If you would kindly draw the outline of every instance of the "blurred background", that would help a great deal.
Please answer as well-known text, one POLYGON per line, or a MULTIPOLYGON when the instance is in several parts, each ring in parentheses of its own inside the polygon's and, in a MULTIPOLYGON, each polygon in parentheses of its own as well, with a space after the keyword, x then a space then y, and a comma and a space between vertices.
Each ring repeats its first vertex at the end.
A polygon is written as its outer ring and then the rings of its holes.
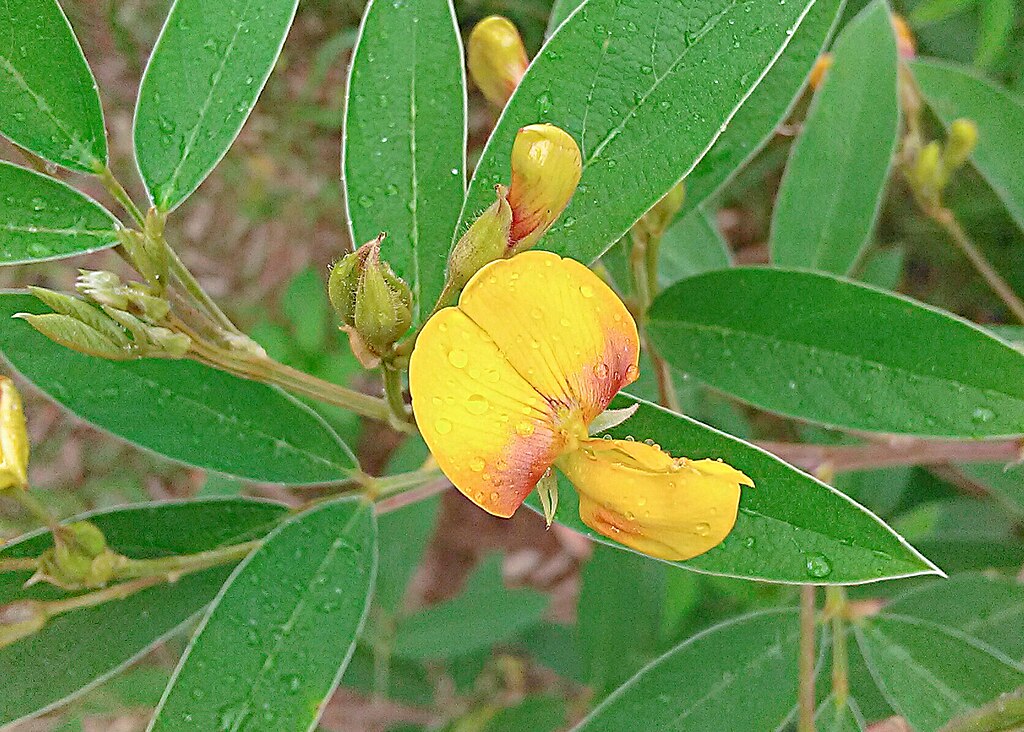
MULTIPOLYGON (((381 560, 390 596, 378 601, 364 639, 320 728, 347 732, 426 729, 535 731, 560 730, 648 661, 705 627, 748 609, 795 601, 792 589, 698 575, 590 543, 564 530, 545 531, 542 518, 522 510, 510 522, 489 517, 451 491, 382 520, 382 546, 394 545, 381 560)), ((333 381, 373 390, 375 377, 360 370, 328 306, 324 286, 328 264, 350 250, 339 176, 339 154, 346 69, 363 6, 356 0, 304 0, 277 67, 247 125, 225 160, 171 221, 182 258, 229 314, 279 360, 333 381)), ((994 477, 950 469, 899 468, 838 476, 837 486, 884 517, 946 570, 998 569, 1011 576, 1023 563, 1024 478, 1013 472, 994 477), (991 483, 996 478, 1021 502, 1014 508, 991 483)), ((316 496, 314 491, 247 484, 167 462, 83 425, 22 383, 33 446, 31 482, 52 509, 63 516, 103 506, 168 498, 246 493, 294 503, 316 496)), ((1005 321, 1000 305, 938 229, 920 216, 897 180, 888 195, 874 246, 861 277, 983 322, 1005 321)), ((131 118, 141 72, 170 5, 169 0, 62 0, 99 84, 111 143, 113 168, 142 200, 131 151, 131 118)), ((1024 4, 1019 0, 924 0, 896 4, 918 38, 918 53, 968 63, 1024 99, 1024 4)), ((127 672, 51 715, 16 728, 24 730, 143 730, 186 639, 183 633, 169 640, 127 672)), ((771 209, 794 131, 807 107, 804 99, 791 120, 715 201, 718 227, 738 262, 764 262, 771 209)), ((967 169, 948 193, 948 203, 1016 291, 1024 292, 1024 238, 979 176, 967 169)), ((738 436, 836 442, 838 435, 765 416, 679 376, 689 413, 738 436)), ((320 410, 358 451, 369 472, 415 468, 427 456, 424 446, 330 408, 320 410)), ((550 7, 546 0, 484 0, 456 3, 466 33, 478 19, 497 12, 516 21, 532 54, 541 45, 550 7)), ((0 271, 0 287, 34 284, 68 290, 76 270, 60 263, 0 271)), ((470 154, 478 153, 494 121, 493 113, 471 89, 470 154)), ((12 538, 31 526, 28 518, 0 504, 0 538, 12 538)), ((870 721, 892 714, 877 693, 865 692, 861 706, 870 721)), ((910 585, 910 580, 858 589, 854 598, 884 597, 910 585)), ((103 252, 76 263, 90 268, 120 270, 116 256, 103 252)), ((0 140, 0 157, 19 162, 17 152, 0 140)), ((863 8, 863 0, 849 0, 846 18, 863 8)), ((103 190, 82 186, 104 202, 103 190)))

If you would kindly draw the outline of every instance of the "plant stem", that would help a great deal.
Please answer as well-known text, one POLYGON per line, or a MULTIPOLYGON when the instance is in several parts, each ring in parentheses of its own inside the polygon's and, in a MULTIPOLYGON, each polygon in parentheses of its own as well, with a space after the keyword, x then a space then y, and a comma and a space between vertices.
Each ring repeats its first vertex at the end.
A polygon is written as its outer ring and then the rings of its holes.
POLYGON ((0 573, 6 572, 25 571, 35 571, 38 567, 38 560, 33 557, 27 557, 23 558, 18 558, 0 559, 0 573))
POLYGON ((171 272, 203 311, 215 321, 216 325, 232 334, 241 335, 241 332, 224 313, 212 298, 208 295, 164 237, 163 241, 168 257, 168 262, 171 272))
POLYGON ((1024 323, 1024 304, 1011 287, 988 260, 983 253, 972 240, 960 224, 952 210, 945 207, 924 205, 922 210, 935 222, 940 225, 1017 320, 1024 323))
POLYGON ((100 181, 111 195, 141 228, 145 226, 145 216, 132 200, 126 190, 110 169, 109 165, 104 165, 96 169, 96 173, 100 181))
POLYGON ((375 500, 397 493, 402 493, 411 489, 416 488, 443 478, 443 474, 439 468, 430 468, 378 478, 371 478, 370 489, 375 500))
POLYGON ((857 445, 825 445, 764 441, 758 441, 757 445, 793 465, 813 473, 825 468, 837 473, 907 465, 921 465, 966 462, 1016 462, 1022 458, 1022 444, 1020 440, 958 441, 925 440, 909 438, 893 438, 886 442, 857 445))
POLYGON ((639 232, 635 227, 630 236, 633 244, 630 254, 631 267, 637 298, 639 328, 643 348, 647 353, 654 368, 659 395, 659 403, 666 408, 676 412, 681 411, 670 366, 657 352, 652 345, 644 324, 647 311, 658 291, 657 274, 658 253, 661 237, 639 232))
POLYGON ((400 423, 410 423, 411 413, 405 402, 401 371, 386 362, 382 362, 382 368, 383 382, 386 399, 390 409, 392 417, 400 423))
POLYGON ((826 614, 830 615, 830 619, 832 631, 832 695, 838 709, 846 706, 849 696, 849 661, 847 641, 847 633, 845 613, 846 597, 844 589, 838 586, 828 586, 826 590, 826 614))
MULTIPOLYGON (((362 416, 382 421, 390 421, 391 410, 385 401, 323 380, 265 357, 259 357, 231 352, 204 342, 200 337, 193 338, 193 353, 196 359, 206 364, 244 378, 279 386, 291 392, 325 403, 341 407, 362 416)), ((184 332, 192 334, 188 326, 180 322, 174 322, 175 326, 184 332)))
POLYGON ((797 732, 815 732, 815 663, 816 659, 815 648, 816 622, 816 585, 802 585, 801 590, 800 616, 799 659, 798 721, 797 732))
POLYGON ((955 719, 942 728, 939 732, 1012 732, 1021 730, 1024 726, 1024 687, 1002 695, 993 701, 965 716, 955 719))
POLYGON ((55 536, 63 531, 63 528, 49 510, 31 494, 27 488, 13 487, 0 491, 0 495, 5 495, 20 504, 23 509, 39 521, 41 525, 50 530, 55 536))
POLYGON ((261 545, 261 539, 187 555, 181 555, 149 559, 129 559, 126 565, 116 572, 117 579, 133 579, 147 577, 163 577, 169 580, 181 574, 198 571, 230 562, 239 561, 261 545))
POLYGON ((452 485, 445 479, 440 478, 421 487, 404 491, 378 502, 375 507, 375 512, 379 515, 394 511, 430 498, 449 489, 452 485))
POLYGON ((51 617, 78 609, 97 606, 110 601, 124 599, 140 591, 164 582, 166 578, 159 576, 152 576, 138 579, 62 600, 49 601, 45 603, 47 615, 51 617))

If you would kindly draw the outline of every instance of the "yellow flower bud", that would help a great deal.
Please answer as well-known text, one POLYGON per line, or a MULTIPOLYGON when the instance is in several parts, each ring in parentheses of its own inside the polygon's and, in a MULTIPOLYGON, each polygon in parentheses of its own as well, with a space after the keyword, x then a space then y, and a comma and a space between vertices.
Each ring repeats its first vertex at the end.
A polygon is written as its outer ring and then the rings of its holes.
POLYGON ((897 42, 897 47, 900 58, 905 59, 913 59, 916 55, 916 41, 912 31, 906 20, 900 14, 892 13, 891 18, 892 24, 895 31, 897 42))
POLYGON ((832 67, 834 63, 834 56, 830 53, 826 53, 819 56, 809 75, 808 82, 811 89, 815 91, 819 88, 824 80, 825 76, 832 67))
POLYGON ((474 82, 489 102, 497 108, 503 108, 523 77, 529 63, 525 48, 518 31, 512 22, 505 17, 494 15, 484 19, 475 26, 469 38, 468 47, 468 68, 474 82))
POLYGON ((681 182, 675 186, 646 213, 641 219, 640 224, 651 237, 661 237, 671 224, 682 207, 685 200, 685 184, 681 182))
POLYGON ((512 213, 510 243, 513 254, 526 250, 534 246, 567 206, 578 186, 582 171, 581 154, 578 145, 570 135, 556 126, 548 124, 536 124, 519 129, 511 154, 511 185, 509 189, 508 200, 512 213))
POLYGON ((928 202, 937 204, 943 187, 942 146, 935 140, 922 147, 908 174, 908 180, 918 196, 928 202))
POLYGON ((973 120, 967 119, 958 119, 951 124, 948 138, 942 154, 943 169, 947 175, 951 174, 965 163, 976 148, 979 135, 977 124, 973 120))
POLYGON ((11 379, 0 376, 0 490, 11 488, 26 488, 28 483, 27 471, 29 459, 29 443, 21 397, 11 379))
POLYGON ((448 287, 453 291, 461 290, 471 277, 484 266, 493 261, 504 258, 510 253, 509 237, 512 223, 512 212, 507 199, 508 192, 505 186, 496 186, 497 200, 481 214, 460 239, 450 254, 448 266, 448 287))

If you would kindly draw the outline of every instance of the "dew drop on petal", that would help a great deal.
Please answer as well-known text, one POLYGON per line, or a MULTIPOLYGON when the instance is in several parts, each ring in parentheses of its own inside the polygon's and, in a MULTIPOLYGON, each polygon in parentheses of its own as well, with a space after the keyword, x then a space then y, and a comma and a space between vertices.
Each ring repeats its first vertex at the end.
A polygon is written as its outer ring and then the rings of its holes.
POLYGON ((465 351, 458 349, 454 349, 449 352, 448 357, 450 364, 456 368, 462 368, 466 366, 468 362, 468 356, 465 351))
POLYGON ((708 536, 711 528, 709 524, 704 522, 696 524, 694 528, 695 533, 699 536, 708 536))
POLYGON ((594 367, 594 372, 597 377, 601 379, 607 378, 609 371, 608 365, 602 362, 594 367))
POLYGON ((593 297, 594 293, 593 288, 588 285, 581 285, 579 289, 581 295, 585 298, 589 298, 593 297))
POLYGON ((481 457, 475 457, 470 460, 469 465, 470 469, 475 472, 482 472, 486 465, 486 462, 481 457))
POLYGON ((518 434, 522 436, 529 436, 534 432, 534 428, 533 424, 527 421, 522 421, 517 424, 515 429, 518 434))
POLYGON ((436 431, 440 434, 447 434, 451 432, 452 428, 452 424, 448 419, 440 418, 435 422, 434 426, 436 431))
POLYGON ((467 411, 474 415, 482 415, 489 409, 489 402, 483 395, 477 394, 471 394, 466 401, 466 407, 467 411))

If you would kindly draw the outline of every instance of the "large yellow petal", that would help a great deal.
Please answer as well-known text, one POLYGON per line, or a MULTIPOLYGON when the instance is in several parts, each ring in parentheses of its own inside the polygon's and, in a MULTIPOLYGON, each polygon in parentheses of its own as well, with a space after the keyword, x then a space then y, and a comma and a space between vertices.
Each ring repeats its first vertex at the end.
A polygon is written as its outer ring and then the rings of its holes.
POLYGON ((685 560, 703 553, 721 543, 734 526, 737 516, 741 485, 753 486, 752 481, 741 472, 719 461, 674 459, 656 446, 621 440, 588 439, 582 442, 577 450, 564 454, 557 464, 575 486, 579 495, 580 516, 584 523, 599 533, 640 552, 666 560, 685 560))
POLYGON ((446 308, 431 318, 423 328, 410 361, 409 377, 414 411, 420 431, 442 471, 463 494, 490 513, 507 518, 512 515, 562 449, 562 441, 555 427, 551 406, 511 366, 488 335, 458 308, 446 308))
POLYGON ((587 424, 603 411, 619 389, 637 379, 639 347, 636 325, 622 302, 602 280, 580 263, 545 251, 530 251, 486 266, 466 285, 458 307, 491 338, 514 369, 554 406, 556 413, 569 414, 587 424))

